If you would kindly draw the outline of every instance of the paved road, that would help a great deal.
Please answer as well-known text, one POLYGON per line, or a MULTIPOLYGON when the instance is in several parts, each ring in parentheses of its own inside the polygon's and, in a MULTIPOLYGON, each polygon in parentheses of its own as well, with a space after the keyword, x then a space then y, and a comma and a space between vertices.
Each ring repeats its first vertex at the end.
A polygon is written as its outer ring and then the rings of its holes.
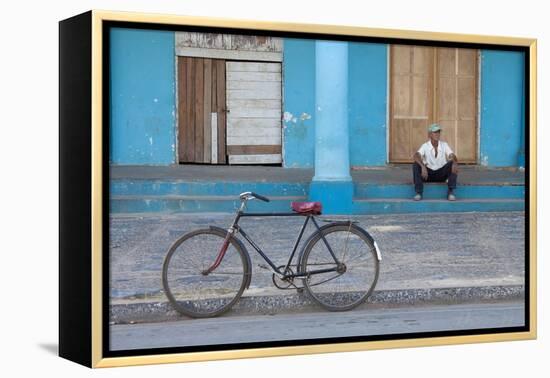
POLYGON ((111 349, 116 350, 218 344, 242 343, 246 342, 354 336, 453 330, 510 327, 524 325, 524 305, 520 301, 506 303, 457 305, 368 309, 339 313, 326 312, 228 317, 205 319, 188 319, 180 321, 150 324, 120 325, 111 326, 111 349))

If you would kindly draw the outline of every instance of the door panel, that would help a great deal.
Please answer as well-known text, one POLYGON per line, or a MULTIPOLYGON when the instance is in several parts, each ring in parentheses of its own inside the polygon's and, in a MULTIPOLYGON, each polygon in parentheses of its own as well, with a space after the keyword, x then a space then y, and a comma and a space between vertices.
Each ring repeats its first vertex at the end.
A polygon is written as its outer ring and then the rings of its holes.
POLYGON ((394 147, 393 151, 394 158, 397 160, 405 160, 409 158, 412 154, 410 139, 410 120, 406 119, 395 119, 393 124, 394 126, 394 132, 391 133, 392 143, 394 147))
POLYGON ((477 71, 477 50, 459 49, 458 57, 459 61, 458 68, 458 75, 464 75, 475 76, 477 71))
POLYGON ((443 130, 444 135, 442 135, 441 140, 442 140, 446 141, 454 152, 456 153, 456 149, 457 143, 456 144, 457 136, 457 131, 456 124, 454 120, 442 120, 438 122, 441 126, 444 131, 443 130))
POLYGON ((443 130, 442 139, 450 144, 462 163, 477 163, 477 105, 478 101, 477 72, 478 50, 392 45, 390 52, 390 139, 389 154, 390 162, 400 163, 412 162, 412 156, 421 144, 427 140, 427 126, 434 122, 441 123, 443 130), (411 145, 399 145, 403 143, 411 145))
POLYGON ((438 121, 451 120, 455 119, 456 113, 456 82, 455 78, 451 77, 440 76, 438 81, 437 104, 437 117, 438 121))
POLYGON ((437 62, 438 75, 442 76, 446 76, 453 77, 456 73, 456 65, 455 58, 456 56, 455 49, 445 48, 436 48, 437 62))
POLYGON ((444 122, 448 126, 443 130, 442 139, 447 141, 454 150, 461 163, 477 163, 477 50, 461 49, 438 49, 438 67, 436 80, 437 86, 438 104, 434 117, 437 122, 444 122))
POLYGON ((212 110, 213 114, 217 115, 217 129, 214 125, 213 130, 217 130, 218 134, 216 139, 218 147, 218 163, 227 163, 226 138, 226 125, 227 117, 226 94, 226 60, 215 59, 215 74, 213 71, 213 75, 216 79, 216 105, 215 110, 212 110))
POLYGON ((281 63, 240 62, 227 62, 226 66, 227 76, 226 84, 227 88, 227 154, 229 158, 229 164, 269 164, 282 162, 282 144, 281 63))
POLYGON ((408 75, 406 76, 397 76, 394 78, 395 86, 395 92, 393 104, 393 111, 395 116, 400 117, 405 117, 409 112, 411 99, 410 92, 410 79, 408 75))
POLYGON ((394 45, 396 46, 392 46, 392 50, 391 54, 392 60, 392 71, 394 75, 406 74, 407 76, 410 72, 411 58, 411 54, 409 46, 400 46, 394 45))
POLYGON ((419 125, 428 124, 431 120, 433 104, 432 96, 433 86, 433 79, 431 75, 433 68, 433 49, 424 47, 413 46, 391 45, 391 72, 390 91, 391 95, 390 134, 390 162, 408 162, 412 160, 412 156, 418 147, 415 142, 425 138, 425 132, 418 136, 419 125))
POLYGON ((212 91, 213 87, 212 83, 213 79, 212 74, 212 59, 204 59, 204 78, 203 103, 203 154, 202 161, 206 163, 212 162, 212 146, 213 142, 212 137, 212 91))
POLYGON ((427 76, 431 75, 431 69, 433 61, 433 52, 431 48, 427 47, 413 46, 411 50, 412 50, 412 71, 414 74, 427 76))
POLYGON ((477 135, 475 132, 476 129, 474 120, 459 120, 457 122, 458 134, 461 137, 457 139, 457 144, 455 150, 457 156, 476 156, 476 150, 474 149, 477 145, 476 141, 477 135), (459 151, 461 155, 458 155, 459 151))
POLYGON ((477 100, 475 95, 476 87, 476 83, 473 78, 469 78, 459 77, 457 81, 458 86, 457 91, 458 101, 457 99, 458 109, 457 116, 458 120, 462 119, 466 119, 471 120, 475 118, 476 106, 477 100))
POLYGON ((409 158, 414 155, 414 154, 425 141, 426 143, 426 127, 425 120, 411 120, 410 137, 410 142, 411 144, 410 151, 408 155, 409 158))
POLYGON ((195 134, 194 162, 204 162, 203 146, 204 140, 204 59, 194 59, 195 69, 195 84, 194 105, 195 111, 194 124, 195 134))
POLYGON ((225 145, 225 61, 205 58, 178 57, 178 154, 180 163, 210 163, 214 164, 226 162, 225 145))
POLYGON ((185 59, 179 58, 178 63, 178 124, 179 131, 178 140, 179 162, 190 162, 194 161, 194 118, 194 109, 192 100, 194 96, 194 61, 191 59, 185 59))
POLYGON ((423 76, 416 76, 412 78, 412 102, 411 115, 415 117, 426 117, 430 112, 430 106, 431 106, 429 94, 430 94, 429 82, 427 81, 427 77, 423 76))

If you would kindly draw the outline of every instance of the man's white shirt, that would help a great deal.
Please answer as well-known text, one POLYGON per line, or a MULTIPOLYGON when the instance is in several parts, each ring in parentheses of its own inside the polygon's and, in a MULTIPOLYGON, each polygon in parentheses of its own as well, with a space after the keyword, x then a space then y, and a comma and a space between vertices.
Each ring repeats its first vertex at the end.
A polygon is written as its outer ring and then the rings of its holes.
POLYGON ((448 162, 450 154, 454 154, 452 150, 446 142, 439 141, 437 151, 437 158, 435 153, 435 149, 430 141, 425 142, 427 143, 422 144, 418 151, 422 158, 423 163, 431 170, 437 170, 441 168, 448 162))

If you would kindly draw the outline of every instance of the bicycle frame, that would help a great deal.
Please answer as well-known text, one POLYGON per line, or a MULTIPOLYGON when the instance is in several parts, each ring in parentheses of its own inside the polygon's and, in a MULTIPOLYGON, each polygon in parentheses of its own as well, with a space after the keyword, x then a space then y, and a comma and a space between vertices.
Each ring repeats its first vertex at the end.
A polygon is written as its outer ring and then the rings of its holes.
POLYGON ((230 239, 235 233, 240 233, 244 238, 252 247, 264 260, 280 278, 289 278, 302 277, 309 275, 325 273, 338 271, 341 264, 323 234, 321 233, 321 238, 329 251, 336 265, 334 268, 322 269, 299 273, 285 274, 291 264, 304 233, 306 227, 310 219, 311 219, 317 230, 317 232, 321 232, 319 226, 313 215, 305 215, 297 213, 245 213, 242 204, 233 222, 223 243, 219 253, 213 265, 202 273, 206 275, 215 270, 221 263, 229 245, 230 239), (282 271, 278 268, 268 256, 264 252, 238 224, 241 217, 287 217, 290 216, 304 216, 306 217, 287 263, 282 271))

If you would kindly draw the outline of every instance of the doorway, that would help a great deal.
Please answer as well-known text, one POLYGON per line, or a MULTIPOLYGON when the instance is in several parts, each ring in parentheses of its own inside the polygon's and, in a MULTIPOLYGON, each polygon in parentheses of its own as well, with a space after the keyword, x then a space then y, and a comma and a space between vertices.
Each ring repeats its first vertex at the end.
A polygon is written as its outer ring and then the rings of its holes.
POLYGON ((235 61, 224 59, 178 56, 178 155, 179 163, 231 164, 280 164, 282 160, 282 97, 281 62, 235 61))
POLYGON ((477 127, 478 101, 478 50, 457 48, 447 48, 400 45, 390 45, 390 117, 389 140, 389 163, 411 163, 414 152, 427 140, 427 126, 436 122, 442 126, 442 139, 448 143, 455 152, 461 163, 477 163, 478 137, 477 127))

